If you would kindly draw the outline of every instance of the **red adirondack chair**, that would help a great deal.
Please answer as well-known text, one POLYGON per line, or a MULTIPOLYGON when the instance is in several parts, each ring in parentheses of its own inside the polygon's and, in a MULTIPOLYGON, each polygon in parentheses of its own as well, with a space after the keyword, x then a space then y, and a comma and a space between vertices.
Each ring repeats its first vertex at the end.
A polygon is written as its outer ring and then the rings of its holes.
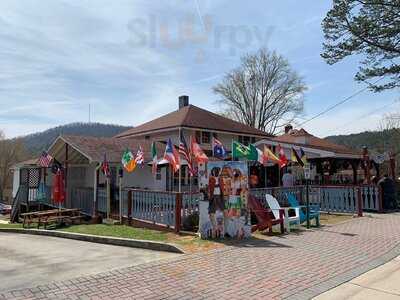
POLYGON ((275 225, 280 224, 281 233, 284 234, 284 209, 279 209, 279 219, 275 219, 273 215, 271 210, 264 207, 260 201, 253 196, 249 195, 248 200, 248 207, 250 211, 254 213, 257 219, 258 224, 252 226, 252 232, 257 230, 262 231, 268 228, 270 233, 272 233, 272 226, 275 225))

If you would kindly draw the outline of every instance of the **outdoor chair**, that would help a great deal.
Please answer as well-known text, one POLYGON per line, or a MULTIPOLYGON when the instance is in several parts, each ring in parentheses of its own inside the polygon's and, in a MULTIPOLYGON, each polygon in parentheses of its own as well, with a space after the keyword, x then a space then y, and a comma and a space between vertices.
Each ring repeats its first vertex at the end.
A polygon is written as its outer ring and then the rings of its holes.
MULTIPOLYGON (((301 206, 298 201, 295 195, 289 193, 288 192, 287 197, 289 204, 291 207, 295 207, 299 209, 300 217, 300 223, 303 223, 307 221, 306 210, 306 206, 301 206)), ((310 216, 310 220, 315 220, 315 225, 319 227, 320 225, 320 208, 318 204, 310 204, 310 210, 309 214, 310 216)))
POLYGON ((279 215, 279 211, 283 209, 284 211, 284 226, 288 233, 289 231, 290 233, 290 226, 294 226, 298 228, 300 227, 300 209, 297 207, 281 207, 278 202, 277 199, 272 196, 273 195, 266 194, 265 198, 267 203, 275 217, 276 219, 279 215), (289 212, 290 211, 294 211, 295 215, 290 217, 289 212))
POLYGON ((248 207, 255 215, 258 223, 252 226, 252 232, 258 231, 263 231, 269 228, 269 233, 272 233, 272 227, 279 224, 280 226, 281 233, 284 233, 284 211, 282 208, 278 213, 278 218, 273 218, 274 215, 270 209, 265 208, 259 200, 253 196, 249 195, 248 200, 248 207))

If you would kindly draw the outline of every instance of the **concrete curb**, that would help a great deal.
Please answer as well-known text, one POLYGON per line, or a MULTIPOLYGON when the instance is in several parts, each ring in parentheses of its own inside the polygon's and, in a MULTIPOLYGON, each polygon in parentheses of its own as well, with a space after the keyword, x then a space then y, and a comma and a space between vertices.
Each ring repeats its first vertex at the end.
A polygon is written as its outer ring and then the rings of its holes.
POLYGON ((7 228, 0 228, 0 232, 25 234, 38 235, 70 239, 96 243, 104 244, 127 247, 147 249, 156 251, 160 251, 184 254, 183 250, 172 244, 153 241, 141 240, 122 238, 102 236, 91 235, 58 231, 51 230, 31 229, 7 228))

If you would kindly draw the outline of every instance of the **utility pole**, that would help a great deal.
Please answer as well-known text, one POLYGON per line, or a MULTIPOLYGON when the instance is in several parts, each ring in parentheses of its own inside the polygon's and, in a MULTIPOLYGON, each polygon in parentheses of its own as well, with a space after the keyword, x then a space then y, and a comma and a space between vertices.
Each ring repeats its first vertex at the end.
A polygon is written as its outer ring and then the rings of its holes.
POLYGON ((88 115, 88 121, 90 125, 91 122, 91 105, 89 102, 88 115))

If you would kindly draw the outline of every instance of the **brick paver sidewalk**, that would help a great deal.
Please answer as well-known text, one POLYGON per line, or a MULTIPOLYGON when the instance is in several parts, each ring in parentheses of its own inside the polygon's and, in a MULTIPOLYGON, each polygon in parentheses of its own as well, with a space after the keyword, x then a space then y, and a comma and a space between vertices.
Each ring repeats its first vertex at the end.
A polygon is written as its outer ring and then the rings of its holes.
POLYGON ((376 215, 372 218, 366 217, 322 229, 275 237, 267 241, 262 240, 239 246, 226 248, 201 254, 183 255, 177 258, 122 269, 96 275, 63 282, 57 282, 34 288, 10 292, 0 295, 0 299, 60 299, 121 299, 125 298, 152 299, 269 299, 277 298, 308 299, 387 261, 400 254, 400 213, 389 215, 376 215))

